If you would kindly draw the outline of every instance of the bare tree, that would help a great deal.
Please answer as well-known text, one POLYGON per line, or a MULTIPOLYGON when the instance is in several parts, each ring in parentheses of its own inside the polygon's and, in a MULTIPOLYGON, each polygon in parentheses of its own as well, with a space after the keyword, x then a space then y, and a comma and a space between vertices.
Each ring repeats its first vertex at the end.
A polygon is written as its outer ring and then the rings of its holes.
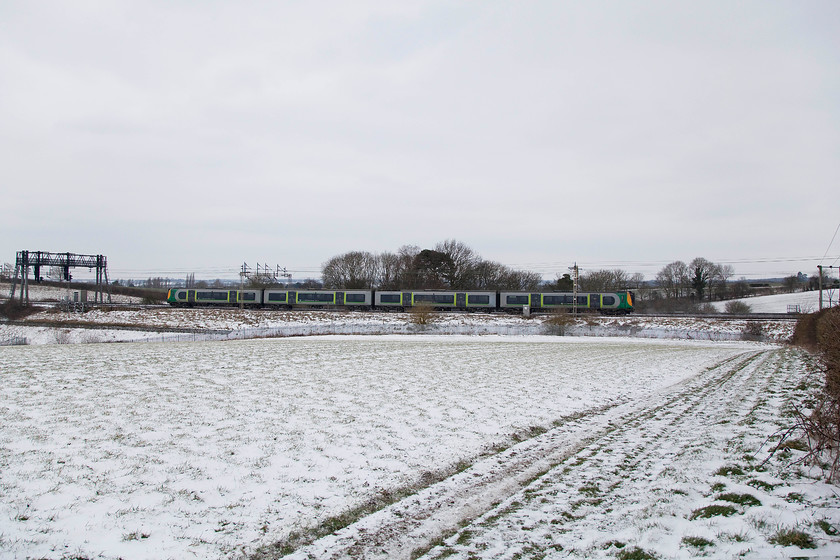
POLYGON ((451 289, 468 289, 474 285, 472 277, 474 273, 474 268, 482 260, 472 249, 462 242, 453 239, 449 239, 438 243, 435 248, 436 251, 447 256, 451 264, 449 269, 446 273, 446 282, 451 289))
POLYGON ((709 282, 709 295, 719 300, 726 299, 727 295, 729 279, 735 274, 732 265, 722 264, 713 264, 709 282))
POLYGON ((614 291, 626 288, 628 283, 629 278, 627 273, 620 269, 600 269, 602 270, 586 271, 580 278, 580 285, 581 291, 588 292, 603 292, 614 291))
POLYGON ((375 284, 376 287, 387 290, 398 289, 402 287, 399 283, 399 279, 402 271, 401 264, 401 260, 398 254, 387 252, 377 255, 377 278, 375 284))
POLYGON ((322 277, 324 285, 330 288, 357 289, 369 288, 373 286, 376 279, 377 267, 377 259, 372 253, 360 251, 352 251, 332 258, 322 265, 322 277))
POLYGON ((674 261, 664 267, 661 271, 657 273, 656 279, 659 286, 663 291, 666 298, 678 298, 686 295, 689 284, 689 272, 688 267, 683 261, 674 261))

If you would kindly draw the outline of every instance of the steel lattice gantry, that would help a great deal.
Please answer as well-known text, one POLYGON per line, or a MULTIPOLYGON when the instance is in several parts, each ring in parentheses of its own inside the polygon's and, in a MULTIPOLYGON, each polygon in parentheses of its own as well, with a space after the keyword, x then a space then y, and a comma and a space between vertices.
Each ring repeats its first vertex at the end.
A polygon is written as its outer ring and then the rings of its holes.
MULTIPOLYGON (((104 255, 85 255, 70 253, 58 253, 38 251, 20 251, 16 253, 15 273, 11 289, 10 299, 14 300, 17 285, 19 277, 21 282, 20 303, 29 304, 29 268, 33 267, 36 283, 40 280, 41 267, 60 267, 63 271, 63 279, 70 281, 70 269, 79 267, 91 269, 96 269, 96 279, 95 302, 104 303, 105 291, 108 287, 107 260, 104 255)), ((108 293, 108 301, 110 302, 110 293, 108 293)))

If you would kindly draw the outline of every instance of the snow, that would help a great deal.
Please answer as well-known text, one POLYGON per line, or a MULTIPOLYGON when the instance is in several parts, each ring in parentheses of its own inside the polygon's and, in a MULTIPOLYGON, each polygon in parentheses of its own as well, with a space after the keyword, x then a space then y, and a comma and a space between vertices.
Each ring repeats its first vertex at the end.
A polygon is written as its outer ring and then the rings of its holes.
MULTIPOLYGON (((30 316, 25 324, 0 324, 0 341, 22 336, 31 344, 137 341, 195 341, 333 334, 441 334, 536 335, 558 332, 551 327, 547 316, 524 317, 516 315, 469 313, 442 313, 434 316, 430 325, 419 325, 410 313, 248 310, 226 308, 208 309, 181 309, 158 307, 143 309, 96 309, 83 313, 67 313, 49 309, 30 316), (167 332, 174 329, 181 331, 177 333, 167 332)), ((586 316, 567 326, 565 334, 576 336, 632 336, 636 338, 658 338, 720 340, 741 340, 750 321, 725 318, 701 319, 686 317, 653 318, 632 316, 628 317, 586 316)), ((788 320, 761 320, 762 334, 768 341, 785 341, 791 337, 795 323, 792 317, 788 320)))
MULTIPOLYGON (((48 286, 40 284, 29 283, 29 297, 31 302, 57 302, 63 300, 72 300, 75 292, 80 292, 79 289, 62 288, 53 286, 48 286)), ((142 298, 121 295, 112 293, 110 302, 120 304, 138 303, 142 302, 142 298)), ((12 286, 10 282, 0 282, 0 299, 4 298, 8 299, 12 286)), ((21 287, 19 280, 16 286, 15 300, 19 298, 21 287)), ((94 290, 88 290, 88 297, 89 301, 93 302, 94 296, 94 290)))
MULTIPOLYGON (((819 291, 808 291, 791 293, 752 297, 729 301, 737 301, 742 302, 750 306, 753 313, 787 313, 789 306, 799 306, 801 313, 810 313, 819 310, 819 291)), ((823 302, 824 308, 838 304, 838 297, 837 290, 823 290, 823 302)), ((723 312, 728 301, 719 301, 712 304, 718 311, 723 312)))
MULTIPOLYGON (((837 529, 840 519, 836 489, 819 482, 820 472, 775 457, 763 471, 758 465, 768 453, 767 438, 784 425, 791 395, 803 400, 814 367, 806 353, 773 345, 742 342, 540 336, 413 336, 325 336, 215 342, 120 344, 49 344, 0 348, 0 558, 237 558, 264 551, 294 535, 321 534, 316 528, 374 501, 387 507, 309 545, 306 538, 292 558, 409 557, 413 550, 428 551, 427 557, 490 558, 545 554, 545 558, 614 556, 614 540, 668 557, 688 557, 685 536, 701 536, 714 542, 712 556, 729 557, 751 549, 753 557, 781 556, 790 552, 768 542, 780 525, 802 528, 817 539, 820 554, 840 555, 840 544, 812 524, 823 519, 837 529), (756 495, 761 506, 738 506, 737 516, 691 520, 694 509, 720 502, 716 482, 728 491, 756 495), (725 465, 743 466, 746 475, 714 475, 725 465), (404 524, 424 520, 422 528, 404 524)), ((296 319, 302 324, 322 324, 317 315, 296 319)), ((518 329, 526 319, 503 318, 518 329)), ((271 322, 255 312, 257 328, 271 322)))
POLYGON ((820 483, 820 470, 790 463, 803 453, 768 458, 773 434, 790 422, 791 402, 804 402, 816 368, 806 354, 779 345, 741 341, 750 323, 760 323, 764 341, 784 342, 791 337, 794 321, 631 317, 583 317, 558 336, 546 317, 443 313, 424 326, 407 313, 303 312, 158 307, 66 313, 47 308, 22 323, 0 323, 0 341, 25 336, 29 346, 0 347, 0 558, 274 558, 281 549, 293 558, 513 558, 613 558, 622 545, 668 558, 807 555, 769 543, 781 526, 804 530, 817 541, 819 555, 840 555, 840 544, 817 523, 840 529, 837 488, 820 483), (692 520, 693 511, 708 505, 726 505, 725 492, 755 495, 761 506, 738 505, 734 516, 692 520), (744 475, 714 474, 731 464, 741 467, 744 475), (710 542, 705 553, 688 542, 710 542))

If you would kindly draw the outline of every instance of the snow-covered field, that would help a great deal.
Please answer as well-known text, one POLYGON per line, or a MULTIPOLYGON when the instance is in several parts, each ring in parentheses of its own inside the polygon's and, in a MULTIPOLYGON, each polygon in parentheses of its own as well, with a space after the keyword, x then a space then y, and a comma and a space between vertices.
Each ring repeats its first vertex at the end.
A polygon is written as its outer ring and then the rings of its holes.
MULTIPOLYGON (((67 299, 72 300, 77 289, 62 288, 31 283, 29 285, 29 295, 30 301, 37 302, 56 302, 67 299)), ((111 302, 121 304, 140 303, 142 298, 112 294, 111 298, 111 302)), ((11 282, 0 282, 0 299, 9 297, 11 293, 11 282)), ((15 299, 19 298, 21 286, 19 281, 16 287, 15 299)), ((92 302, 94 298, 94 292, 88 291, 88 299, 92 302)))
MULTIPOLYGON (((750 306, 753 313, 787 313, 789 306, 799 306, 800 313, 811 313, 819 310, 819 291, 809 291, 775 295, 761 296, 732 300, 742 302, 750 306)), ((838 295, 837 290, 823 290, 823 306, 827 307, 838 304, 838 295)), ((711 304, 719 311, 723 312, 728 301, 722 301, 711 304)))
POLYGON ((804 398, 812 365, 800 351, 756 343, 529 336, 337 336, 218 342, 17 346, 0 349, 0 558, 270 558, 289 551, 297 558, 512 558, 615 557, 620 546, 642 548, 661 557, 681 558, 696 555, 698 541, 711 557, 787 557, 795 550, 769 543, 781 527, 798 528, 811 535, 823 555, 840 555, 840 543, 825 532, 840 529, 837 489, 817 482, 821 472, 788 463, 802 453, 793 449, 760 466, 770 447, 764 440, 789 420, 787 398, 804 398), (726 493, 749 494, 761 503, 736 504, 731 516, 702 518, 691 513, 707 505, 728 505, 726 493), (368 516, 370 503, 387 507, 368 516), (343 530, 307 543, 359 518, 343 530))
MULTIPOLYGON (((0 341, 16 337, 25 338, 29 344, 77 343, 151 340, 187 341, 332 334, 466 334, 535 335, 558 332, 546 323, 550 318, 546 316, 525 317, 513 315, 488 314, 442 313, 434 316, 430 324, 418 325, 415 318, 406 313, 253 310, 223 309, 177 309, 161 307, 138 309, 96 309, 82 314, 46 310, 29 317, 26 324, 0 324, 0 341), (171 329, 194 332, 172 334, 171 329)), ((705 340, 740 340, 751 321, 720 318, 707 319, 683 317, 657 318, 584 316, 565 328, 565 334, 576 336, 632 336, 638 338, 665 338, 705 340)), ((794 324, 792 320, 761 320, 761 332, 767 341, 785 341, 792 335, 794 324)))

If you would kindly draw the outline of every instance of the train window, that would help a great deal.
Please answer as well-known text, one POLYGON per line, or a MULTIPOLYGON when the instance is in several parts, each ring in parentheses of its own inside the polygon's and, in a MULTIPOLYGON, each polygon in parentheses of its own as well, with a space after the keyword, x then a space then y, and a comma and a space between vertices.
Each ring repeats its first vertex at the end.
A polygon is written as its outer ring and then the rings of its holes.
MULTIPOLYGON (((543 305, 572 305, 574 300, 572 295, 544 295, 543 298, 543 305)), ((584 303, 586 301, 586 297, 582 295, 584 303)), ((580 296, 579 299, 580 302, 580 296)))
POLYGON ((467 301, 468 305, 490 305, 490 295, 473 295, 467 294, 467 301))
POLYGON ((284 293, 268 293, 268 302, 287 302, 287 293, 283 292, 284 293))
POLYGON ((179 291, 176 297, 179 299, 185 299, 187 298, 187 294, 186 291, 179 291))
POLYGON ((345 294, 345 303, 364 303, 366 300, 366 294, 345 294))
POLYGON ((228 301, 228 293, 224 291, 200 291, 196 293, 196 299, 206 300, 221 301, 228 301))
POLYGON ((428 303, 452 305, 454 304, 455 296, 454 294, 414 294, 414 303, 428 303))
POLYGON ((254 292, 240 292, 239 297, 240 301, 255 301, 256 299, 256 293, 254 292))
POLYGON ((397 304, 401 304, 402 302, 401 294, 380 294, 380 302, 384 304, 389 303, 397 304))
MULTIPOLYGON (((588 303, 588 297, 586 296, 578 296, 578 305, 586 306, 588 303)), ((570 299, 569 303, 571 303, 573 298, 570 295, 569 299, 570 299)))
POLYGON ((300 291, 297 295, 298 302, 326 303, 334 303, 335 293, 300 293, 300 291))
POLYGON ((615 296, 608 295, 604 295, 602 301, 602 305, 605 306, 610 306, 615 305, 616 301, 616 300, 615 296))
POLYGON ((529 296, 525 295, 507 295, 506 298, 506 303, 509 305, 529 305, 529 296))

